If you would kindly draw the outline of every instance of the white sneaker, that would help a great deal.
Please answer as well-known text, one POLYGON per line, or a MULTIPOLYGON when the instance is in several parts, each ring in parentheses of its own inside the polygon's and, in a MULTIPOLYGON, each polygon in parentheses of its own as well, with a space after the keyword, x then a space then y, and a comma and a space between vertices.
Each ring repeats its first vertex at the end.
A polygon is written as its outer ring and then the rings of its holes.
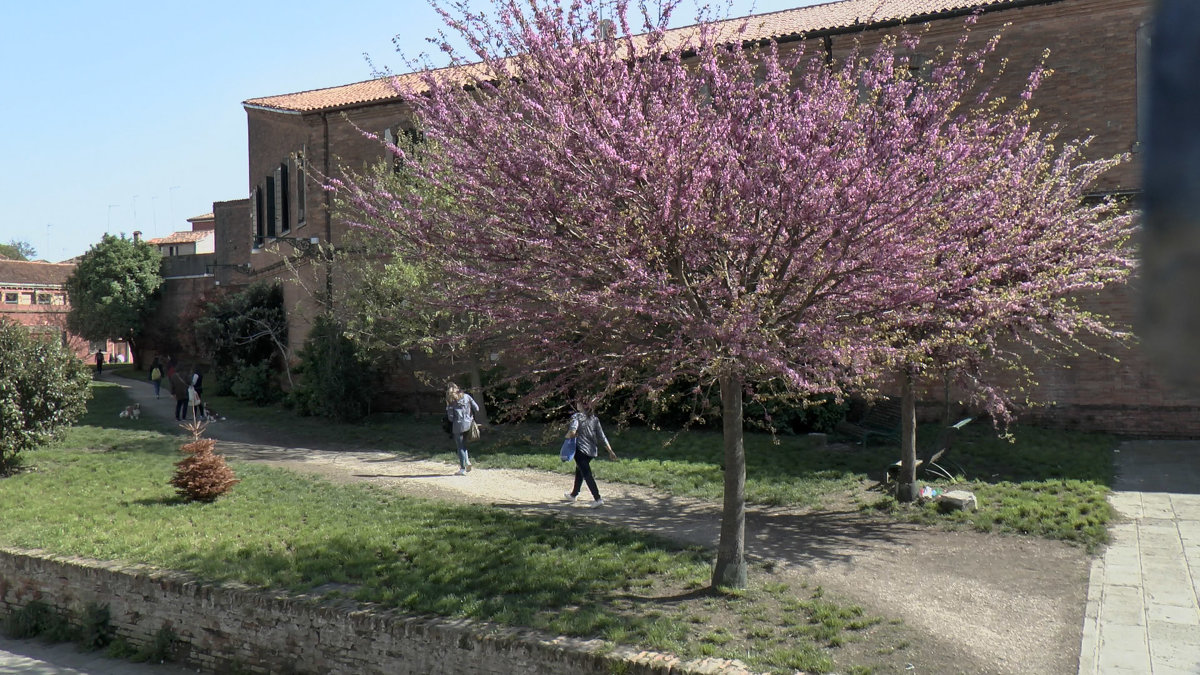
POLYGON ((473 465, 468 463, 466 467, 465 466, 465 471, 468 473, 472 471, 473 467, 473 465))
POLYGON ((576 501, 577 497, 569 492, 563 494, 565 501, 572 502, 576 501))
POLYGON ((466 475, 467 471, 461 468, 457 471, 456 471, 454 475, 459 476, 461 476, 466 475))
POLYGON ((598 508, 604 505, 604 499, 596 499, 590 504, 589 508, 598 508))

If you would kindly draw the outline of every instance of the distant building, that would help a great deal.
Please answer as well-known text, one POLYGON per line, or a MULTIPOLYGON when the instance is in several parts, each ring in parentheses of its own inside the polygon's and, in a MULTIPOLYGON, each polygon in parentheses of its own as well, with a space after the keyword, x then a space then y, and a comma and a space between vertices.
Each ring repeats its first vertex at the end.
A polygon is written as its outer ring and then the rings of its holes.
POLYGON ((98 350, 116 360, 123 358, 128 361, 129 352, 127 344, 122 342, 101 341, 92 343, 70 333, 67 329, 67 314, 71 310, 64 284, 75 269, 75 263, 51 263, 40 261, 20 261, 0 259, 0 316, 27 327, 31 333, 60 343, 81 358, 90 361, 98 350))
POLYGON ((149 239, 146 243, 156 247, 164 258, 202 254, 211 254, 215 252, 215 219, 212 213, 187 219, 192 225, 192 230, 178 231, 164 237, 149 239))

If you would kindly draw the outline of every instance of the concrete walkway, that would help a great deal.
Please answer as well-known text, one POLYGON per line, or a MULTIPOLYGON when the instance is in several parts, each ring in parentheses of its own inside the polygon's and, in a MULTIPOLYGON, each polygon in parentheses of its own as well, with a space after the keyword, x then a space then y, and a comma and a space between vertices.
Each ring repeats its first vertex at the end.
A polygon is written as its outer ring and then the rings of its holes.
POLYGON ((1110 501, 1124 519, 1111 528, 1112 542, 1092 566, 1078 675, 1194 675, 1200 672, 1200 493, 1200 442, 1139 441, 1123 443, 1117 457, 1118 478, 1110 501))

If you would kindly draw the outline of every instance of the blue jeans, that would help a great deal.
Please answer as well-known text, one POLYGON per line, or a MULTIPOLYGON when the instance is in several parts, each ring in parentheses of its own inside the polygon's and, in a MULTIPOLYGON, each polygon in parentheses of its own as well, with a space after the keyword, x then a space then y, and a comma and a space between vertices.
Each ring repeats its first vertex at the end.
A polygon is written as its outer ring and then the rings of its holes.
POLYGON ((466 432, 459 433, 455 433, 454 436, 458 456, 460 465, 460 468, 465 470, 470 463, 466 443, 466 432))
POLYGON ((576 497, 580 492, 582 485, 585 482, 595 501, 601 499, 590 465, 590 463, 593 458, 578 450, 574 456, 576 467, 573 489, 571 494, 576 497))

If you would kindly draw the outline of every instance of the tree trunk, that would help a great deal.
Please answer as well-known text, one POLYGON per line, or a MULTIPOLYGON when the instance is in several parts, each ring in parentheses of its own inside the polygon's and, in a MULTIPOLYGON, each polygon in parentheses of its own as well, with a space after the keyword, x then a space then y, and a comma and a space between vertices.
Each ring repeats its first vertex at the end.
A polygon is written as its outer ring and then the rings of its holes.
POLYGON ((742 382, 740 377, 728 374, 722 376, 720 380, 723 414, 724 450, 724 496, 719 545, 712 581, 713 587, 744 588, 747 584, 747 567, 745 559, 745 486, 746 470, 743 434, 742 382))
POLYGON ((473 398, 481 405, 477 415, 479 424, 488 424, 489 420, 486 408, 483 404, 481 372, 477 358, 472 358, 469 367, 470 392, 473 398))
POLYGON ((917 498, 916 475, 916 439, 915 398, 911 373, 906 370, 902 373, 901 382, 901 466, 899 474, 896 495, 897 502, 912 502, 917 498))

